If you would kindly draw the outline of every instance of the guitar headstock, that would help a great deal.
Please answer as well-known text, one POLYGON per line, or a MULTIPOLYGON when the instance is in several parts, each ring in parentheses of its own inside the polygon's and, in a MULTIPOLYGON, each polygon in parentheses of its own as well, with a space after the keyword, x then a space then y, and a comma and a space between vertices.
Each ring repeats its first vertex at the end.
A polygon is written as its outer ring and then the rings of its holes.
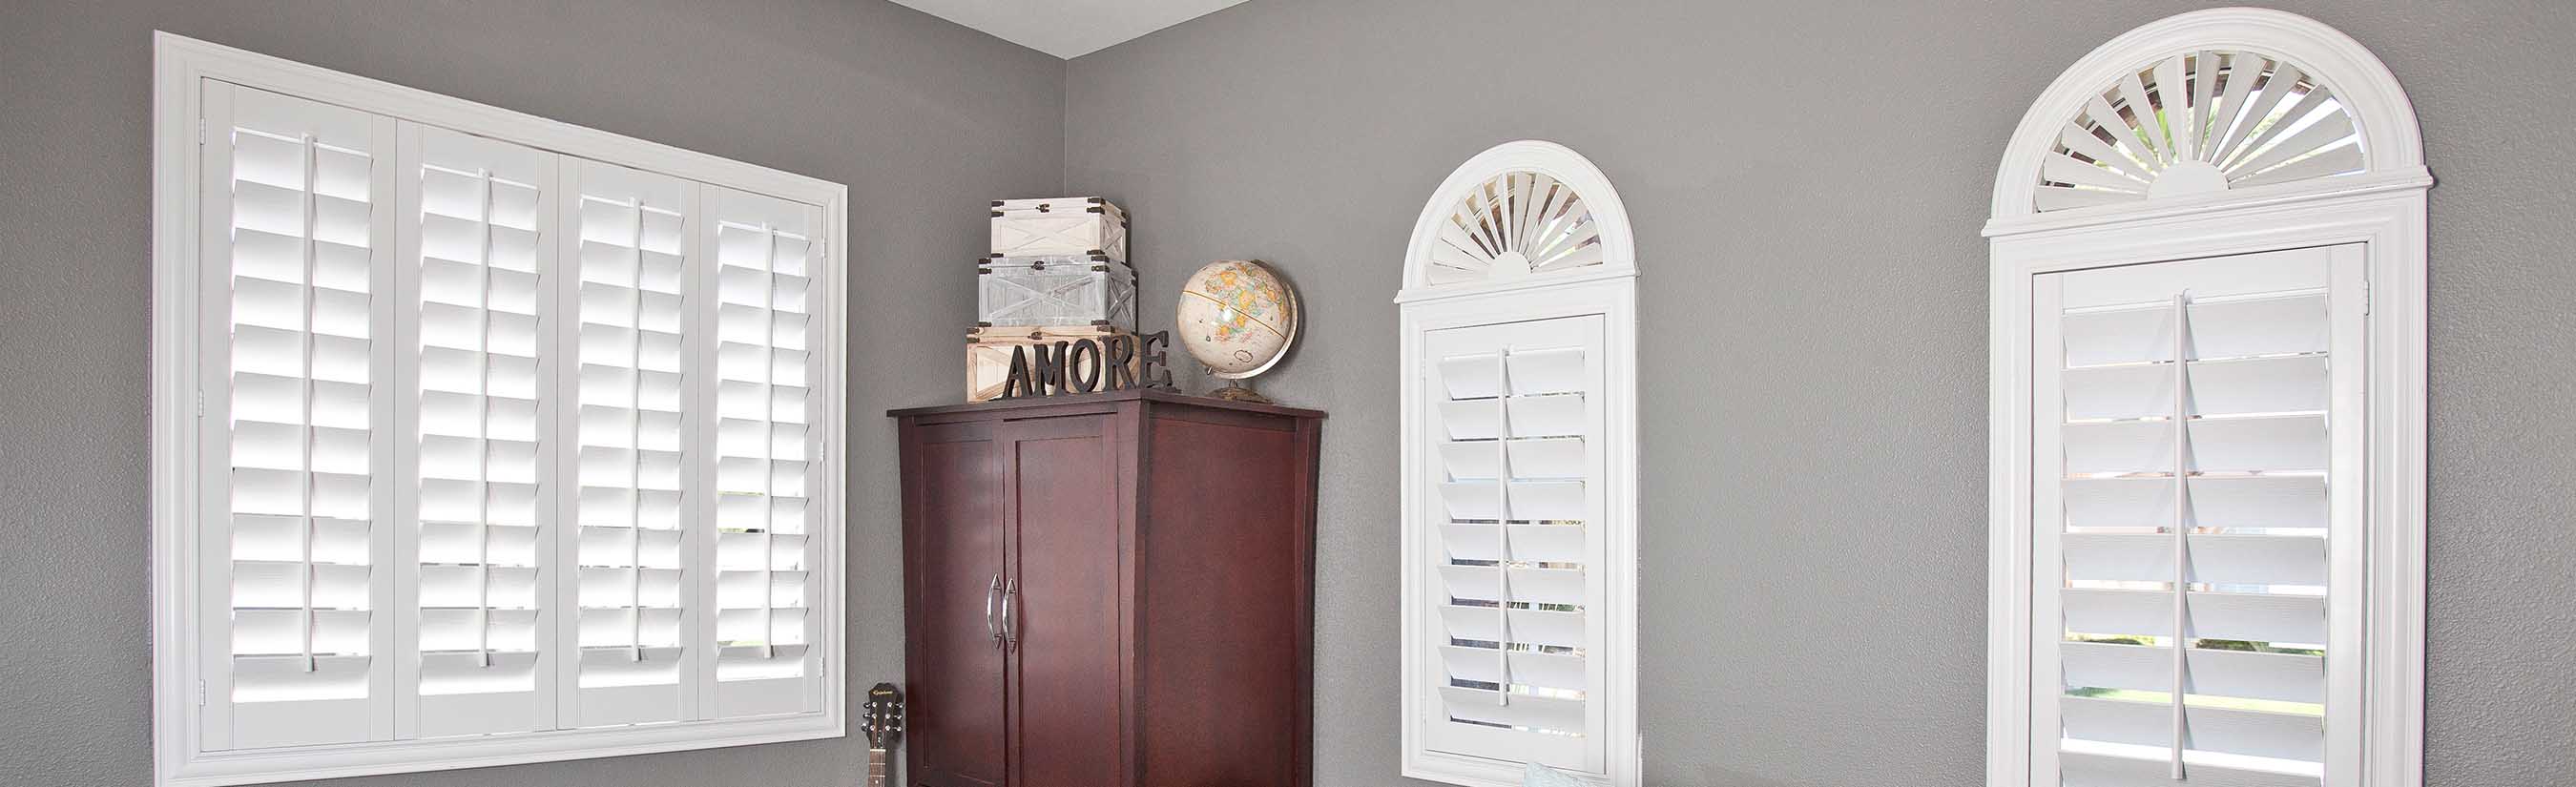
POLYGON ((872 748, 889 749, 888 742, 904 731, 905 719, 904 702, 899 689, 891 682, 881 682, 869 689, 862 707, 861 727, 872 748))

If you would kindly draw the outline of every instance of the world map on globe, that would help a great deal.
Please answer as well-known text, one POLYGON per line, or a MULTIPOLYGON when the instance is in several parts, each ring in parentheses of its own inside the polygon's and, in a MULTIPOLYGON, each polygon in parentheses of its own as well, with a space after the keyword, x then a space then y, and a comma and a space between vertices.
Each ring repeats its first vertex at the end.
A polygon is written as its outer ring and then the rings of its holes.
POLYGON ((1264 372, 1283 354, 1295 336, 1299 318, 1295 295, 1274 271, 1256 261, 1224 260, 1205 266, 1190 277, 1184 285, 1176 316, 1182 346, 1199 362, 1208 367, 1216 377, 1238 380, 1264 372))

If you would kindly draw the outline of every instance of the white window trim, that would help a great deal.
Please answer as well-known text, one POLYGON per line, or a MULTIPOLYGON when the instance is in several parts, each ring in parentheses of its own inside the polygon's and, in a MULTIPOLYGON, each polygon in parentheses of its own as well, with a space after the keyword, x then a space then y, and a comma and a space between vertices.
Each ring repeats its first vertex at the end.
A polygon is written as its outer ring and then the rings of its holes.
POLYGON ((1641 783, 1640 737, 1637 720, 1638 673, 1636 656, 1638 499, 1636 277, 1633 236, 1625 208, 1605 177, 1592 163, 1571 149, 1545 141, 1521 140, 1496 146, 1462 164, 1431 195, 1408 244, 1399 308, 1402 361, 1402 631, 1402 776, 1461 785, 1515 787, 1522 783, 1523 764, 1426 750, 1415 729, 1428 698, 1421 688, 1448 674, 1426 636, 1439 628, 1430 589, 1440 578, 1425 568, 1441 548, 1436 523, 1422 521, 1424 480, 1439 472, 1436 459, 1425 452, 1427 418, 1422 411, 1426 362, 1421 349, 1428 333, 1449 328, 1586 315, 1604 316, 1605 432, 1614 449, 1605 456, 1604 501, 1613 525, 1604 530, 1606 558, 1596 567, 1606 579, 1605 619, 1607 652, 1593 656, 1604 660, 1609 690, 1604 698, 1606 781, 1577 776, 1588 783, 1633 787, 1641 783), (1430 245, 1465 193, 1495 176, 1522 171, 1543 173, 1576 190, 1601 226, 1603 261, 1597 266, 1497 283, 1431 284, 1426 271, 1430 245))
POLYGON ((1987 784, 1991 787, 2032 787, 2030 695, 2032 543, 2032 277, 2059 271, 2359 242, 2366 244, 2368 287, 2367 527, 2362 707, 2344 715, 2360 724, 2359 772, 2327 787, 2421 787, 2425 565, 2426 193, 2433 180, 2424 166, 2415 114, 2392 73, 2357 41, 2312 19, 2267 9, 2230 8, 2188 13, 2148 25, 2108 42, 2070 68, 2041 96, 2019 124, 1997 176, 1990 236, 1990 602, 1987 784), (2102 86, 2179 51, 2239 49, 2290 59, 2329 82, 2358 121, 2368 163, 2360 173, 2203 195, 2038 213, 2033 202, 2039 164, 2073 109, 2102 86))
MULTIPOLYGON (((846 392, 846 186, 155 31, 153 132, 153 720, 156 782, 170 787, 235 784, 491 766, 839 737, 845 736, 844 560, 829 561, 820 573, 813 614, 821 615, 824 702, 820 713, 778 718, 692 721, 618 728, 223 752, 199 751, 199 637, 194 621, 197 543, 198 269, 201 79, 215 79, 549 150, 823 207, 826 224, 826 342, 818 348, 832 392, 846 392)), ((836 484, 818 492, 823 555, 845 554, 845 490, 836 484)), ((822 422, 826 478, 843 478, 846 396, 831 396, 822 422)))

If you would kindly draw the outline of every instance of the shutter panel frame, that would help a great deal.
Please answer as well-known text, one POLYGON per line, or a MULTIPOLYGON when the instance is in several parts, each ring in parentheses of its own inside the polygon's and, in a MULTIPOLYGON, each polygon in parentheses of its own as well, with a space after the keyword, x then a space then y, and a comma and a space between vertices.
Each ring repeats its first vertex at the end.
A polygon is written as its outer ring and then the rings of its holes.
POLYGON ((393 612, 390 410, 392 321, 381 300, 393 289, 383 264, 392 254, 393 120, 210 78, 190 87, 202 98, 203 143, 200 292, 198 415, 203 543, 199 591, 203 745, 209 750, 378 741, 392 738, 392 725, 371 711, 392 692, 393 612), (295 612, 273 608, 245 612, 261 654, 240 654, 231 597, 235 529, 289 528, 299 574, 347 576, 363 569, 366 611, 306 609, 304 580, 297 580, 295 612), (233 451, 251 448, 255 465, 312 468, 252 471, 275 482, 280 505, 255 503, 245 512, 234 491, 233 451), (300 316, 235 312, 237 277, 254 293, 294 290, 300 316), (247 183, 253 199, 289 197, 311 212, 237 221, 236 184, 247 183), (232 166, 243 140, 298 158, 238 172, 232 166), (342 313, 327 333, 319 319, 326 299, 347 308, 363 298, 360 314, 342 313), (290 363, 237 358, 243 340, 255 351, 301 355, 290 363), (318 564, 320 539, 332 539, 339 559, 365 558, 363 563, 318 564), (245 432, 229 428, 238 412, 268 411, 245 432), (309 447, 235 442, 243 433, 293 441, 309 447), (331 461, 337 470, 357 471, 363 455, 363 473, 327 474, 308 462, 331 461), (325 173, 325 158, 347 165, 360 156, 366 163, 325 173), (292 641, 296 654, 268 654, 292 641), (331 412, 320 410, 324 396, 334 397, 331 412), (345 541, 363 531, 364 547, 345 541), (369 261, 349 270, 354 253, 369 261), (280 394, 292 400, 245 399, 280 394))
POLYGON ((546 498, 563 488, 554 457, 561 443, 547 427, 560 418, 557 380, 563 367, 552 317, 558 258, 548 236, 556 230, 557 154, 441 128, 403 123, 399 220, 405 222, 398 268, 400 447, 416 459, 398 496, 406 537, 398 542, 403 613, 396 718, 399 736, 421 738, 550 730, 556 728, 554 619, 562 612, 553 589, 537 582, 561 570, 554 534, 563 524, 546 498))
POLYGON ((707 220, 699 226, 700 242, 709 253, 698 274, 703 284, 702 313, 713 313, 714 336, 704 344, 715 360, 697 386, 717 435, 708 459, 719 466, 708 494, 700 588, 717 618, 700 642, 709 655, 700 665, 706 712, 710 718, 734 718, 814 711, 819 667, 814 594, 823 588, 803 567, 818 562, 811 512, 828 483, 821 476, 825 435, 814 428, 821 405, 813 351, 825 345, 815 299, 831 285, 820 265, 822 213, 813 207, 713 186, 701 186, 707 220), (749 368, 724 362, 755 346, 766 360, 749 368), (748 442, 724 440, 724 432, 749 426, 757 438, 748 442), (733 636, 756 630, 762 634, 759 644, 743 644, 733 636), (736 558, 733 568, 724 559, 729 548, 736 558))
POLYGON ((2173 590, 2032 586, 2029 707, 2034 774, 2047 774, 2064 757, 2055 731, 2063 724, 2071 748, 2090 736, 2116 753, 2084 749, 2082 758, 2156 756, 2168 778, 2215 766, 2222 781, 2257 771, 2313 786, 2334 756, 2328 718, 2349 716, 2354 696, 2331 688, 2353 672, 2357 604, 2332 589, 2351 581, 2351 541, 2364 537, 2353 517, 2360 494, 2362 254, 2354 245, 2042 275, 2034 281, 2033 316, 2033 533, 2034 577, 2065 575, 2075 583, 2196 583, 2178 607, 2173 590), (2103 367, 2049 316, 2063 313, 2068 324, 2099 314, 2066 298, 2146 300, 2164 286, 2195 293, 2203 282, 2281 287, 2292 296, 2232 295, 2221 304, 2297 304, 2317 325, 2292 329, 2280 322, 2217 321, 2205 326, 2191 296, 2172 297, 2170 309, 2193 309, 2185 338, 2163 325, 2130 319, 2128 330, 2155 333, 2168 347, 2203 352, 2184 361, 2186 377, 2175 377, 2174 348, 2146 367, 2103 367), (2268 354, 2251 363, 2319 368, 2258 379, 2305 389, 2294 398, 2225 396, 2159 400, 2170 411, 2191 414, 2179 432, 2170 419, 2096 422, 2081 396, 2103 400, 2102 370, 2117 368, 2134 383, 2187 391, 2191 375, 2225 362, 2203 361, 2207 348, 2248 346, 2201 340, 2203 332, 2283 332, 2333 339, 2270 346, 2296 355, 2268 354), (2111 462, 2099 446, 2106 426, 2163 445, 2111 462), (2246 640, 2322 649, 2326 657, 2207 649, 2210 640, 2246 640), (2176 566, 2175 501, 2190 501, 2194 529, 2180 549, 2190 562, 2176 566), (2284 712, 2219 704, 2230 697, 2324 709, 2284 712), (2189 736, 2189 752, 2153 744, 2150 726, 2189 736), (2197 646, 2178 653, 2168 643, 2176 622, 2188 620, 2197 646), (2150 637, 2148 647, 2073 641, 2076 635, 2150 637), (2238 411, 2285 402, 2302 402, 2315 414, 2238 411), (2084 282, 2088 276, 2137 283, 2139 296, 2084 282), (2264 448, 2238 447, 2229 431, 2251 427, 2264 448), (2188 713, 2169 690, 2177 678, 2192 681, 2188 713), (2060 685, 2111 693, 2107 698, 2046 690, 2060 685), (2164 715, 2153 726, 2140 699, 2151 698, 2164 715), (2189 461, 2172 451, 2176 435, 2188 436, 2189 461), (2142 651, 2164 661, 2163 674, 2140 660, 2142 651), (2175 467, 2192 469, 2187 483, 2174 480, 2175 467), (2148 557, 2159 540, 2166 554, 2148 557))
POLYGON ((1609 767, 1604 750, 1586 744, 1605 736, 1614 698, 1610 675, 1618 658, 1603 609, 1611 607, 1606 531, 1618 520, 1611 507, 1608 391, 1612 363, 1606 317, 1595 312, 1521 322, 1450 327, 1423 332, 1424 385, 1420 483, 1417 538, 1424 540, 1421 595, 1438 611, 1421 630, 1423 663, 1409 692, 1425 692, 1412 731, 1424 751, 1501 760, 1532 758, 1571 770, 1601 773, 1609 767), (1534 435, 1514 418, 1535 411, 1551 419, 1534 435), (1567 734, 1509 729, 1496 725, 1539 724, 1567 734), (1493 691, 1494 677, 1515 688, 1508 694, 1493 691), (1509 570, 1498 570, 1493 560, 1515 561, 1509 570))
POLYGON ((557 663, 558 722, 564 728, 585 729, 701 719, 695 631, 708 624, 692 577, 705 565, 688 546, 700 513, 691 505, 704 451, 686 451, 706 409, 686 382, 687 372, 706 368, 693 360, 705 323, 682 312, 675 336, 646 321, 656 303, 686 303, 702 253, 690 225, 701 220, 696 184, 665 175, 568 156, 559 163, 557 255, 566 273, 556 291, 559 352, 571 380, 562 389, 574 393, 558 406, 579 410, 558 423, 557 473, 579 491, 559 496, 557 547, 576 579, 556 584, 557 603, 572 613, 556 619, 558 640, 571 643, 557 663), (679 548, 664 556, 659 546, 675 539, 679 548))

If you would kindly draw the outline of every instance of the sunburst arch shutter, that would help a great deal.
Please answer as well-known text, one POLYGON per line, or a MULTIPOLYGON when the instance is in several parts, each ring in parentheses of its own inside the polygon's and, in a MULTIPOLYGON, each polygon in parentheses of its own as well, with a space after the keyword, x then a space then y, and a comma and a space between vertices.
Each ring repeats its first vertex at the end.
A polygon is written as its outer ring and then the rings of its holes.
POLYGON ((2199 194, 2356 173, 2367 163, 2355 119, 2329 86, 2293 63, 2253 52, 2198 50, 2167 57, 2094 90, 2073 112, 2042 162, 2034 200, 2037 211, 2127 203, 2148 198, 2199 194))
POLYGON ((1463 197, 1440 227, 1437 242, 1430 248, 1429 282, 1436 285, 1479 280, 1508 281, 1536 274, 1562 271, 1602 264, 1601 232, 1588 205, 1572 186, 1540 172, 1506 172, 1479 185, 1463 197))

